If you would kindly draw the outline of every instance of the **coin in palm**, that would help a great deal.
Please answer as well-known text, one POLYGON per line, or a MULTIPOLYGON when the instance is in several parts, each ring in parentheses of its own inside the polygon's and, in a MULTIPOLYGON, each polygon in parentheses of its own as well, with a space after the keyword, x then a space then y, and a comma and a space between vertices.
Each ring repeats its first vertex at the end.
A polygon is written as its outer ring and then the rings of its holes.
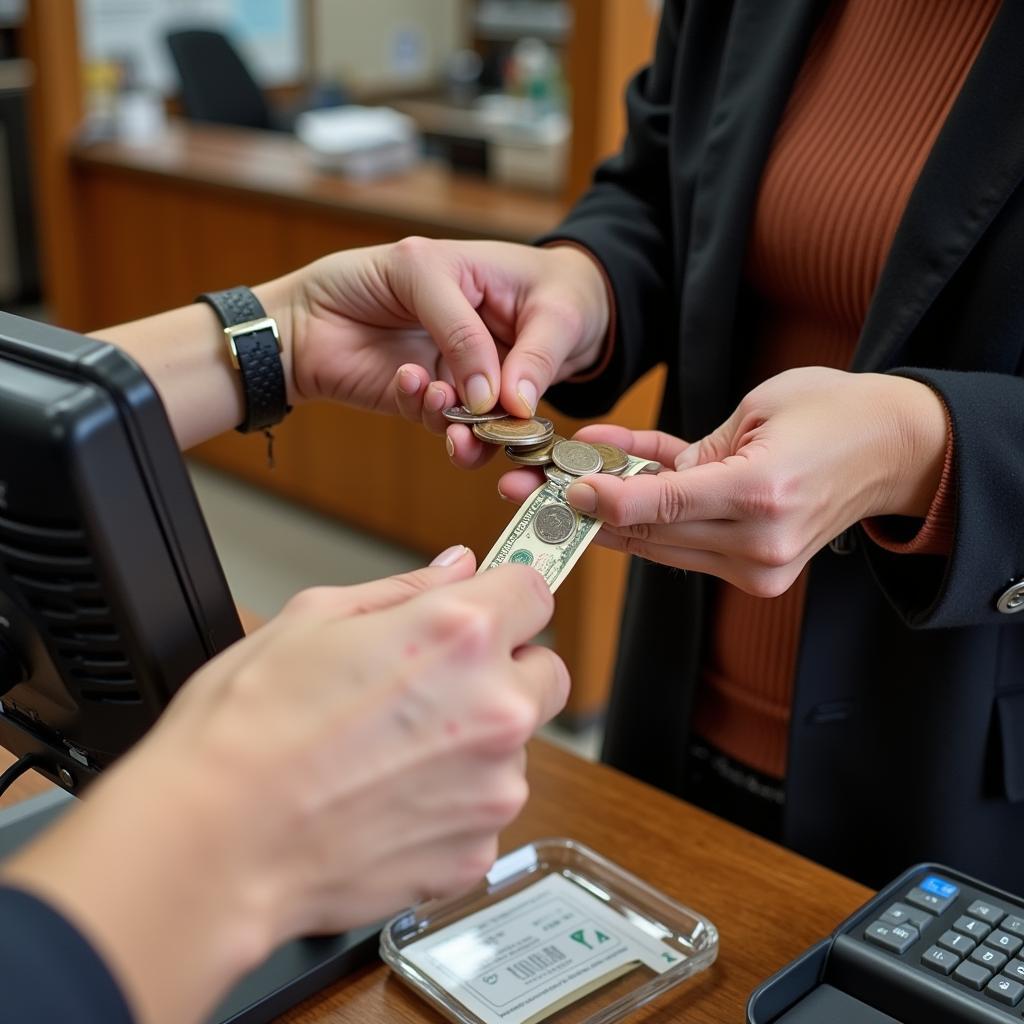
POLYGON ((593 446, 602 458, 602 467, 601 472, 618 475, 624 472, 629 464, 629 455, 622 449, 613 445, 602 443, 594 443, 593 446))
POLYGON ((602 465, 602 457, 595 447, 584 442, 567 440, 559 442, 552 448, 552 460, 557 467, 568 473, 578 476, 588 475, 600 472, 602 465))

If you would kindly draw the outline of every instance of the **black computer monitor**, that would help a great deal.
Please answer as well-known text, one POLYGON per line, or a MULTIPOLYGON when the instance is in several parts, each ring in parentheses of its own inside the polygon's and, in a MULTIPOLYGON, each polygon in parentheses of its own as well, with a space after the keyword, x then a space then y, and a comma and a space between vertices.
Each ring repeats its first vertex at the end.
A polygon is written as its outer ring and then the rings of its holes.
MULTIPOLYGON (((143 735, 186 679, 212 656, 242 636, 239 619, 158 394, 137 364, 112 345, 0 312, 0 743, 76 796, 102 770, 143 735)), ((210 1019, 221 1024, 262 1024, 374 957, 378 925, 343 934, 288 942, 234 988, 210 1019)), ((0 857, 23 844, 61 812, 71 799, 55 793, 0 813, 0 857)))
POLYGON ((37 770, 75 792, 143 735, 186 679, 207 660, 243 635, 238 617, 161 401, 140 367, 113 345, 8 314, 0 314, 0 743, 17 754, 35 753, 37 770))

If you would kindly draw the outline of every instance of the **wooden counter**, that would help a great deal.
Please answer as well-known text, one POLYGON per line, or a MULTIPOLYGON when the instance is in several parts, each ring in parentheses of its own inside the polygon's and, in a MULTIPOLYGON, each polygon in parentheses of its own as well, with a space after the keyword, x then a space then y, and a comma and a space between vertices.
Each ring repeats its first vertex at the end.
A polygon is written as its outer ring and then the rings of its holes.
MULTIPOLYGON (((89 330, 190 302, 198 292, 267 280, 334 250, 393 241, 408 234, 527 241, 556 225, 565 210, 560 200, 524 191, 512 190, 428 164, 393 179, 359 183, 316 171, 302 145, 287 136, 230 128, 175 124, 163 140, 143 148, 108 142, 78 147, 71 154, 78 234, 73 240, 83 313, 75 328, 89 330)), ((199 457, 262 486, 429 556, 454 543, 466 543, 482 555, 515 511, 496 497, 496 484, 504 459, 473 475, 455 470, 448 462, 441 441, 397 419, 321 404, 297 410, 278 432, 276 470, 267 469, 262 438, 228 435, 200 448, 199 457)), ((616 643, 626 561, 617 554, 592 547, 559 593, 554 629, 556 645, 574 676, 574 691, 566 713, 569 722, 585 723, 600 713, 605 700, 616 643)), ((635 428, 651 425, 662 381, 656 373, 631 392, 608 418, 635 428)), ((580 424, 547 411, 563 435, 574 432, 580 424)))
MULTIPOLYGON (((712 967, 628 1018, 631 1024, 642 1020, 654 1024, 741 1024, 748 995, 759 982, 827 933, 871 895, 870 890, 609 768, 588 763, 537 740, 528 755, 531 797, 523 814, 503 835, 502 848, 506 851, 541 837, 566 836, 579 840, 710 919, 720 930, 720 955, 712 967)), ((325 990, 281 1018, 281 1024, 441 1024, 442 1018, 395 978, 381 963, 325 990)), ((10 760, 0 751, 0 769, 10 760)))

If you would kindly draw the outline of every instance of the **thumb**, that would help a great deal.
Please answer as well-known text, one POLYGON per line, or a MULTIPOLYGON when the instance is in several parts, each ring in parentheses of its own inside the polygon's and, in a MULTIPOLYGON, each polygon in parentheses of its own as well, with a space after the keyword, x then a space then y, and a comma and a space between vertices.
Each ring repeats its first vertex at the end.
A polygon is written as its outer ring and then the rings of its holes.
POLYGON ((674 467, 677 472, 714 462, 719 462, 735 452, 734 438, 740 422, 741 414, 738 408, 727 420, 714 431, 698 441, 694 442, 677 454, 674 460, 674 467))
POLYGON ((346 618, 383 610, 403 603, 424 592, 472 577, 476 563, 472 552, 463 545, 456 545, 437 556, 430 565, 410 572, 348 587, 320 587, 302 592, 290 601, 288 607, 293 613, 318 615, 330 619, 346 618))

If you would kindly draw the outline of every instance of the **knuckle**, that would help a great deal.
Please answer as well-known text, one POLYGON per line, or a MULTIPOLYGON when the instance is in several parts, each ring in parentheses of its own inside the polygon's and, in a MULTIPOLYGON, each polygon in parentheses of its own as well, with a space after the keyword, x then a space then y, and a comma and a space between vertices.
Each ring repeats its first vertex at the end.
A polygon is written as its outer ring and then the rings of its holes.
POLYGON ((523 596, 535 604, 553 611, 554 605, 554 598, 548 586, 539 572, 530 566, 520 565, 509 565, 503 570, 509 579, 513 581, 517 589, 523 592, 523 596))
POLYGON ((673 523, 682 519, 686 511, 686 500, 685 495, 681 488, 671 479, 670 475, 666 474, 666 478, 659 491, 657 514, 658 521, 662 523, 673 523))
POLYGON ((337 602, 338 589, 324 586, 318 586, 305 589, 292 596, 287 602, 285 608, 289 613, 299 615, 304 617, 324 614, 332 608, 337 602))
POLYGON ((645 542, 636 537, 630 537, 625 538, 625 549, 626 553, 632 556, 643 558, 647 556, 647 546, 645 542))
POLYGON ((787 573, 772 569, 758 571, 751 574, 739 584, 743 590, 755 597, 764 598, 775 598, 780 596, 788 590, 793 581, 793 577, 787 573))
POLYGON ((490 647, 498 632, 499 618, 495 610, 484 604, 477 604, 461 597, 450 597, 439 603, 435 613, 434 628, 439 639, 453 643, 465 654, 485 650, 490 647))
POLYGON ((398 261, 411 264, 419 263, 426 259, 432 245, 432 240, 421 236, 411 235, 403 238, 394 244, 392 251, 398 261))
POLYGON ((798 557, 800 549, 794 538, 786 534, 778 534, 759 539, 754 546, 752 554, 752 560, 764 567, 776 569, 788 566, 798 557))
POLYGON ((496 753, 506 753, 518 750, 529 740, 537 724, 538 710, 526 696, 512 690, 508 690, 501 695, 493 694, 479 713, 487 738, 487 746, 496 753))
POLYGON ((479 324, 467 318, 458 320, 448 327, 445 344, 446 348, 446 356, 454 362, 462 361, 476 352, 483 338, 479 324))
POLYGON ((629 528, 629 535, 634 539, 645 543, 649 541, 651 536, 651 528, 650 524, 644 523, 638 523, 629 528))

